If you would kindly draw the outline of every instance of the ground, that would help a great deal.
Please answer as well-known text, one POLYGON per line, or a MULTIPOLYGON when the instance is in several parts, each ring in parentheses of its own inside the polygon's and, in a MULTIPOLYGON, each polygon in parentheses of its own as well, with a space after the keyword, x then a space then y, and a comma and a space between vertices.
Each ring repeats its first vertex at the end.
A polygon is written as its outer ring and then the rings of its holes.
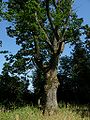
POLYGON ((90 120, 90 114, 89 107, 87 106, 74 106, 68 105, 68 106, 66 109, 64 106, 59 109, 57 114, 50 116, 44 116, 42 115, 42 111, 41 111, 38 109, 34 107, 29 106, 23 107, 17 108, 19 109, 9 110, 6 111, 2 109, 0 111, 0 120, 90 120))

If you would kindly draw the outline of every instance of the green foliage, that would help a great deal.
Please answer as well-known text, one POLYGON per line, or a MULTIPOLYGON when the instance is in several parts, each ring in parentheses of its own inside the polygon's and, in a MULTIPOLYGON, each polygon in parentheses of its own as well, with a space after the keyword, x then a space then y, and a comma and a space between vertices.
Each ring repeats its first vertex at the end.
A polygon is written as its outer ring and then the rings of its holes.
MULTIPOLYGON (((64 0, 60 1, 46 0, 47 1, 39 0, 23 0, 22 2, 19 0, 20 1, 14 0, 10 0, 7 2, 5 2, 7 11, 4 11, 3 15, 4 19, 5 19, 12 23, 12 25, 8 27, 7 28, 7 32, 10 37, 15 37, 16 39, 16 44, 20 45, 22 47, 21 48, 17 53, 16 55, 11 58, 10 56, 10 62, 12 58, 12 64, 9 65, 12 66, 13 64, 13 69, 14 67, 19 74, 21 70, 21 73, 30 69, 34 66, 32 65, 38 66, 39 68, 47 71, 46 67, 47 68, 50 68, 52 59, 55 57, 60 56, 58 55, 62 52, 61 50, 62 42, 73 42, 78 40, 82 32, 80 30, 82 25, 83 19, 79 19, 72 9, 73 0, 64 0), (19 65, 19 61, 23 61, 20 63, 19 65), (26 69, 21 69, 24 68, 25 68, 26 69)), ((57 62, 56 65, 54 66, 57 66, 57 62)))
POLYGON ((90 79, 89 81, 90 75, 90 55, 88 51, 83 45, 82 43, 78 43, 75 45, 72 61, 72 67, 73 65, 72 70, 72 80, 73 78, 76 82, 78 86, 77 85, 78 94, 77 92, 79 99, 82 99, 82 101, 87 100, 85 101, 89 100, 88 101, 90 100, 89 94, 90 90, 90 79), (84 96, 82 95, 85 94, 84 96))
POLYGON ((64 56, 62 57, 61 57, 59 69, 59 74, 64 75, 62 76, 70 77, 71 73, 71 61, 72 57, 64 56))
MULTIPOLYGON (((2 1, 0 1, 0 22, 1 22, 2 10, 2 1)), ((0 39, 0 48, 2 45, 2 41, 0 39)))
MULTIPOLYGON (((45 93, 44 89, 45 83, 46 82, 44 73, 39 69, 38 69, 34 72, 33 77, 33 82, 34 92, 34 96, 35 102, 34 100, 35 104, 38 104, 38 100, 40 99, 40 104, 44 104, 44 102, 43 98, 45 93)), ((44 99, 45 99, 45 98, 44 97, 44 99)))
POLYGON ((9 74, 8 76, 8 73, 4 71, 3 75, 0 75, 0 104, 6 106, 4 107, 9 107, 9 108, 14 105, 23 105, 26 99, 27 98, 25 98, 28 93, 29 96, 28 85, 28 81, 26 81, 17 77, 18 76, 12 76, 12 78, 9 74))
POLYGON ((59 72, 60 76, 59 74, 59 79, 61 83, 61 88, 60 86, 58 93, 58 97, 60 94, 59 100, 60 98, 69 102, 73 101, 77 103, 88 103, 90 100, 90 95, 89 97, 90 91, 90 79, 89 81, 90 75, 90 54, 86 46, 86 44, 81 41, 78 42, 77 41, 75 45, 74 43, 74 51, 73 49, 72 55, 71 57, 67 57, 67 56, 61 58, 61 62, 59 63, 61 63, 59 69, 60 71, 59 72))
POLYGON ((2 1, 0 1, 0 20, 1 22, 2 10, 2 1))

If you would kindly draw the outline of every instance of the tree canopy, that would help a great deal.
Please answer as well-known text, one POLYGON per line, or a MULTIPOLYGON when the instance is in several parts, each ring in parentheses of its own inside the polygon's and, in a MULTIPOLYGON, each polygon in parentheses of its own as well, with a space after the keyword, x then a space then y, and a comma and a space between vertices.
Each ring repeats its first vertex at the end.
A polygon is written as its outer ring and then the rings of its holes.
MULTIPOLYGON (((11 0, 7 2, 7 10, 4 14, 6 19, 10 22, 12 22, 12 25, 8 27, 7 28, 7 32, 10 37, 16 37, 16 44, 20 45, 22 47, 21 48, 16 55, 15 58, 17 62, 22 61, 21 63, 24 64, 23 70, 24 68, 24 70, 30 68, 30 67, 32 64, 33 63, 47 71, 50 67, 50 62, 53 61, 53 56, 57 56, 63 51, 62 46, 63 48, 64 43, 69 42, 73 42, 79 39, 80 38, 78 38, 81 33, 80 28, 81 30, 81 25, 83 21, 82 19, 79 19, 72 9, 73 0, 64 0, 60 1, 48 0, 42 1, 44 0, 32 0, 34 1, 29 0, 19 1, 15 0, 11 0), (19 57, 22 56, 21 58, 19 57)), ((15 64, 14 67, 17 65, 14 63, 15 64)))

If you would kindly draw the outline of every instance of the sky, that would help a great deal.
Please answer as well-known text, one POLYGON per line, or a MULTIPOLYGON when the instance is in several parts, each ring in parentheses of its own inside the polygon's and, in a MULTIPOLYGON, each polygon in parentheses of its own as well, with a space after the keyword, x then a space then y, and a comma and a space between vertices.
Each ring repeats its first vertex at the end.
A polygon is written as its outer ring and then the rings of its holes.
MULTIPOLYGON (((5 21, 1 22, 0 23, 0 40, 2 40, 2 47, 0 47, 0 51, 3 50, 7 50, 12 53, 15 54, 19 49, 19 45, 18 47, 15 43, 15 39, 14 38, 10 38, 7 34, 6 31, 6 27, 9 26, 9 25, 10 24, 5 21)), ((85 19, 84 20, 84 24, 89 24, 90 26, 90 0, 76 0, 74 4, 74 9, 77 13, 78 17, 85 19)), ((3 64, 5 61, 4 55, 1 55, 0 53, 0 74, 2 70, 3 64)), ((69 45, 66 45, 65 49, 63 53, 63 55, 69 55, 71 50, 69 47, 69 45)))

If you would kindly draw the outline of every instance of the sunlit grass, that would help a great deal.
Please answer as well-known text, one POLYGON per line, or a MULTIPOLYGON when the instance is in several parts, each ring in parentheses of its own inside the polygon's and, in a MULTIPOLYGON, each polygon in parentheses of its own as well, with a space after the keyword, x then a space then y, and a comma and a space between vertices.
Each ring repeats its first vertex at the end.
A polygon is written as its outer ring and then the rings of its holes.
POLYGON ((38 109, 34 107, 27 106, 25 107, 19 108, 12 111, 0 111, 0 120, 90 120, 90 114, 89 110, 87 115, 83 115, 83 117, 80 112, 83 112, 81 111, 78 110, 80 109, 82 108, 76 108, 69 106, 67 107, 69 108, 62 107, 64 108, 60 108, 57 114, 49 116, 44 116, 42 115, 42 111, 41 111, 38 109), (79 111, 78 113, 77 110, 79 111))

